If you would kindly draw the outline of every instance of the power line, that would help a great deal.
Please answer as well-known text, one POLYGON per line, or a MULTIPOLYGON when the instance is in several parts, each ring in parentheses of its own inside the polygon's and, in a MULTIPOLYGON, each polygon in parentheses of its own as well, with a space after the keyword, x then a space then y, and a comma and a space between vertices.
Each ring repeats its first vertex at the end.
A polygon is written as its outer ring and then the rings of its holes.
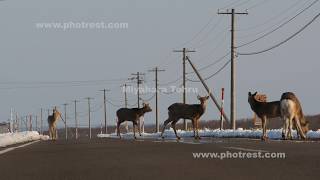
POLYGON ((267 3, 265 2, 270 2, 270 0, 262 0, 262 1, 255 4, 247 8, 248 10, 253 9, 259 6, 262 6, 260 5, 267 3))
MULTIPOLYGON (((263 22, 250 27, 242 28, 237 29, 238 33, 240 31, 246 31, 256 29, 278 18, 289 11, 293 8, 295 7, 302 2, 304 1, 298 0, 296 2, 284 10, 274 16, 273 16, 269 19, 263 22)), ((238 36, 238 38, 242 38, 247 36, 238 36)), ((289 18, 287 17, 283 18, 285 19, 289 18)), ((261 33, 256 33, 258 34, 262 33, 260 32, 261 33)), ((252 36, 251 34, 250 36, 252 36)))
MULTIPOLYGON (((203 66, 203 67, 198 69, 199 72, 209 68, 210 67, 217 64, 218 63, 225 59, 230 53, 229 51, 228 53, 227 53, 223 56, 211 63, 205 66, 203 66)), ((186 73, 188 74, 192 74, 196 72, 192 71, 190 72, 186 73)))
MULTIPOLYGON (((203 79, 204 81, 205 79, 205 81, 210 79, 218 74, 224 69, 228 66, 227 65, 232 61, 230 60, 228 60, 221 68, 211 75, 203 79)), ((202 81, 194 80, 187 78, 188 81, 193 82, 200 82, 202 81)))
POLYGON ((301 14, 311 7, 320 0, 315 0, 315 1, 305 8, 297 14, 291 18, 287 21, 283 23, 271 31, 253 40, 246 43, 242 44, 237 47, 238 48, 245 46, 246 46, 255 42, 271 34, 284 26, 293 20, 301 14))
POLYGON ((103 82, 118 81, 122 81, 127 79, 120 78, 118 79, 113 79, 97 80, 80 80, 64 81, 12 81, 0 82, 0 84, 10 84, 8 85, 15 84, 66 84, 83 83, 92 83, 103 82))
POLYGON ((260 51, 245 53, 236 53, 239 55, 254 55, 266 52, 278 47, 287 42, 293 38, 304 30, 316 20, 320 15, 320 13, 318 14, 314 17, 313 17, 311 21, 310 21, 295 33, 290 36, 283 41, 268 48, 260 51))
POLYGON ((146 102, 151 101, 154 97, 155 99, 156 94, 154 93, 152 96, 146 99, 145 99, 141 97, 139 98, 142 100, 146 102))
POLYGON ((107 99, 106 98, 106 102, 107 102, 111 105, 115 107, 122 107, 122 105, 116 104, 107 99))

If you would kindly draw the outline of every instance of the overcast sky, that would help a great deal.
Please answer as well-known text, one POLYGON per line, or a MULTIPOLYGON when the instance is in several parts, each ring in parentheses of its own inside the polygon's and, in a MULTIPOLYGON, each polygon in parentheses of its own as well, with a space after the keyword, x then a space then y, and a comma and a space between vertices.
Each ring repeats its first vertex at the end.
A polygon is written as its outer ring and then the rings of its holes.
MULTIPOLYGON (((62 103, 69 103, 68 110, 70 118, 74 117, 72 99, 80 100, 78 108, 81 125, 86 126, 87 103, 84 97, 93 97, 92 102, 94 125, 100 125, 103 115, 101 107, 103 101, 101 89, 106 88, 112 90, 106 94, 115 107, 108 103, 108 115, 109 123, 115 124, 115 112, 119 105, 123 105, 123 96, 120 87, 132 74, 139 71, 145 73, 145 86, 154 87, 154 74, 147 71, 155 66, 167 70, 159 74, 160 84, 173 81, 182 75, 182 53, 172 53, 172 50, 184 47, 198 51, 188 54, 197 67, 203 67, 215 61, 230 51, 230 15, 217 15, 218 9, 235 7, 236 11, 243 12, 248 9, 249 15, 240 15, 236 17, 236 44, 239 45, 254 39, 270 31, 293 16, 313 2, 313 0, 230 0, 226 1, 210 0, 197 1, 167 0, 156 1, 144 0, 71 0, 67 1, 63 0, 7 0, 0 2, 0 121, 6 121, 10 116, 10 107, 14 108, 21 116, 40 113, 40 108, 48 109, 56 105, 62 110, 62 103), (83 22, 121 22, 128 23, 128 29, 38 29, 36 23, 53 23, 83 22)), ((319 114, 319 95, 320 87, 318 78, 320 77, 319 42, 320 23, 318 19, 295 38, 274 50, 254 56, 238 56, 237 61, 237 118, 250 118, 253 114, 247 102, 248 91, 256 91, 267 94, 269 100, 279 100, 282 93, 288 91, 296 92, 301 101, 306 115, 319 114)), ((250 52, 265 49, 283 40, 297 31, 319 12, 320 3, 318 3, 279 30, 256 42, 238 49, 239 52, 250 52)), ((230 65, 221 72, 206 82, 217 97, 222 87, 226 88, 225 107, 229 115, 230 97, 230 65)), ((175 93, 170 95, 160 94, 160 119, 161 123, 167 118, 167 106, 173 103, 182 101, 182 94, 175 93)), ((227 56, 224 60, 202 71, 201 74, 206 77, 216 72, 231 56, 227 56)), ((203 119, 217 119, 219 115, 211 100, 203 119)), ((205 91, 199 83, 187 82, 187 86, 198 88, 200 95, 206 95, 205 91)), ((187 103, 197 103, 196 93, 189 93, 187 99, 187 103)), ((146 123, 153 123, 155 118, 153 112, 145 115, 146 123)), ((136 98, 133 94, 129 94, 129 104, 135 104, 136 98)), ((153 97, 151 93, 142 96, 146 99, 153 97)), ((180 86, 182 80, 169 85, 180 86)), ((197 80, 193 73, 188 78, 197 80)), ((154 98, 149 102, 154 109, 154 98)), ((192 71, 188 64, 187 71, 192 71)), ((69 123, 73 126, 73 118, 69 123)))

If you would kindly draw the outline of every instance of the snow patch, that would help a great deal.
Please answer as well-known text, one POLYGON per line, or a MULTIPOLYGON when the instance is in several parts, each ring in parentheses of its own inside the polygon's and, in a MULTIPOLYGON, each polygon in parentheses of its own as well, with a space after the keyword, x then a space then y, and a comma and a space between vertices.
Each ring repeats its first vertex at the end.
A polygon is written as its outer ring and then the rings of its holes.
MULTIPOLYGON (((225 129, 227 130, 213 129, 208 129, 206 128, 202 130, 199 130, 199 135, 202 137, 228 138, 261 138, 262 134, 262 130, 253 130, 238 128, 237 130, 225 129)), ((282 139, 282 129, 270 129, 272 130, 267 130, 267 134, 270 140, 271 139, 282 139)), ((314 131, 310 130, 307 134, 307 138, 310 139, 319 139, 320 137, 320 130, 314 131)), ((193 137, 193 131, 191 131, 177 130, 178 135, 182 137, 193 137)), ((165 138, 175 138, 174 130, 171 127, 169 130, 165 130, 164 135, 165 138)), ((146 138, 159 138, 161 134, 162 133, 142 133, 143 137, 146 138)), ((118 138, 115 132, 111 134, 98 134, 97 136, 100 138, 118 138)), ((133 135, 132 131, 128 133, 122 134, 121 135, 122 137, 127 138, 131 138, 133 135)), ((298 139, 296 130, 293 130, 293 139, 298 139)), ((136 133, 136 136, 139 137, 138 133, 136 133)))
POLYGON ((4 147, 15 144, 28 142, 38 140, 48 140, 49 138, 49 136, 45 135, 41 135, 36 131, 27 131, 23 132, 9 133, 0 134, 0 147, 4 147))

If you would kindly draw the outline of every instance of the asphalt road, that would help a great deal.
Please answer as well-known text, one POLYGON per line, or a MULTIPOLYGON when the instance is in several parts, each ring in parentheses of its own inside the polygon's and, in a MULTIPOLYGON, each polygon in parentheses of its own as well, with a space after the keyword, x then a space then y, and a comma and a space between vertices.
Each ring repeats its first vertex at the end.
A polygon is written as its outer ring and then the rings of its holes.
POLYGON ((144 140, 94 139, 90 141, 85 139, 77 141, 71 140, 67 141, 59 140, 55 142, 47 141, 43 141, 21 148, 0 155, 0 180, 6 180, 14 179, 19 180, 79 180, 86 179, 90 180, 101 179, 119 179, 123 180, 130 179, 144 180, 187 179, 261 179, 320 179, 320 142, 301 142, 277 141, 261 142, 260 140, 246 139, 212 139, 208 138, 200 141, 195 141, 188 139, 178 143, 174 140, 165 141, 148 139, 144 140), (222 160, 218 159, 194 159, 192 152, 225 152, 227 151, 234 152, 282 152, 286 153, 286 159, 226 159, 222 160))

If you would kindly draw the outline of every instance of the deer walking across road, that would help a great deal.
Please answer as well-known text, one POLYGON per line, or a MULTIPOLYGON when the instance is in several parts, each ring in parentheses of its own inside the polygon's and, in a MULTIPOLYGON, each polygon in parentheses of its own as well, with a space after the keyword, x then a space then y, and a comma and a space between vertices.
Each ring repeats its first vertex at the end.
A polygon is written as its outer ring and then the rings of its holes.
MULTIPOLYGON (((139 121, 141 116, 148 112, 151 112, 152 110, 149 105, 150 104, 144 103, 142 108, 121 108, 116 112, 118 120, 117 123, 117 137, 118 135, 121 139, 120 129, 120 125, 121 123, 126 121, 130 121, 133 123, 133 127, 134 137, 136 140, 135 130, 135 126, 138 125, 138 121, 139 121)), ((141 137, 141 130, 139 125, 139 134, 141 137)))
POLYGON ((164 139, 163 134, 167 124, 171 122, 171 125, 174 130, 177 139, 181 139, 180 138, 177 134, 175 126, 177 122, 181 119, 190 119, 192 122, 194 134, 194 138, 196 139, 200 139, 200 137, 198 131, 199 125, 199 121, 200 117, 204 114, 206 109, 207 103, 209 96, 202 97, 198 96, 198 100, 200 101, 200 104, 191 104, 175 103, 169 106, 168 109, 168 118, 164 123, 161 135, 162 139, 163 137, 164 139))

